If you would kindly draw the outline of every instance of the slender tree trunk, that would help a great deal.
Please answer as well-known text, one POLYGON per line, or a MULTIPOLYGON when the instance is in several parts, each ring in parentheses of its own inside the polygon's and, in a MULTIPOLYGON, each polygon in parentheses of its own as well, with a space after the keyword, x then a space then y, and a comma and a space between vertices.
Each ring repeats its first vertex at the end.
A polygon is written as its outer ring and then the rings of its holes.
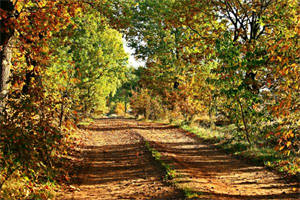
POLYGON ((0 52, 0 62, 1 60, 0 69, 0 88, 1 94, 6 92, 8 88, 8 81, 10 72, 10 68, 11 62, 12 52, 9 46, 11 46, 12 37, 11 37, 8 42, 7 45, 5 45, 3 50, 1 51, 0 52))
POLYGON ((252 145, 252 143, 251 143, 249 131, 246 120, 244 113, 243 107, 239 99, 238 100, 239 106, 240 106, 242 121, 243 121, 244 129, 248 143, 250 144, 251 147, 252 145))
POLYGON ((14 33, 15 32, 5 25, 10 22, 9 21, 14 9, 13 3, 9 0, 1 0, 0 3, 0 8, 5 11, 7 12, 7 17, 0 20, 0 28, 1 26, 0 33, 0 113, 2 112, 3 102, 4 98, 6 95, 8 87, 8 84, 10 69, 12 52, 11 49, 12 38, 14 33))
POLYGON ((9 46, 10 46, 12 39, 12 37, 11 37, 8 42, 8 44, 3 47, 5 49, 0 50, 0 114, 2 111, 3 106, 4 108, 4 99, 7 93, 8 88, 8 84, 10 73, 10 68, 11 62, 12 52, 9 46))
POLYGON ((215 115, 215 99, 216 98, 212 97, 209 103, 209 112, 210 128, 214 130, 215 130, 216 126, 215 128, 215 119, 214 121, 215 115))
POLYGON ((64 98, 61 103, 60 117, 59 120, 59 127, 61 127, 63 122, 64 112, 64 98))

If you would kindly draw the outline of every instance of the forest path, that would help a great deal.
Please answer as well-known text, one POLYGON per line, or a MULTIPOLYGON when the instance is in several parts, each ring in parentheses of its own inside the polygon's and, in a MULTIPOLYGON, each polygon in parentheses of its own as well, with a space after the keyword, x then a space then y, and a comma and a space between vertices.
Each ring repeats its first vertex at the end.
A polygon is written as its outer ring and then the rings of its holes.
POLYGON ((155 163, 150 154, 145 147, 144 141, 148 141, 151 146, 162 154, 162 159, 174 167, 178 175, 174 180, 179 188, 188 188, 200 194, 195 199, 265 199, 299 199, 299 187, 298 183, 289 183, 278 175, 260 166, 255 166, 239 160, 216 149, 212 146, 204 143, 193 135, 173 126, 155 123, 143 122, 127 119, 100 119, 88 126, 82 128, 84 133, 84 143, 83 150, 84 159, 82 170, 78 173, 79 183, 79 190, 67 195, 62 199, 183 199, 182 194, 171 186, 166 185, 163 181, 163 172, 155 163))
POLYGON ((151 154, 146 148, 143 139, 137 134, 135 129, 136 121, 123 119, 100 119, 86 127, 82 127, 83 137, 83 145, 81 148, 83 159, 81 168, 75 178, 76 182, 72 184, 79 188, 73 192, 64 194, 64 197, 57 197, 57 199, 92 200, 134 199, 183 199, 183 194, 172 186, 168 185, 163 181, 164 173, 159 166, 155 165, 151 154))

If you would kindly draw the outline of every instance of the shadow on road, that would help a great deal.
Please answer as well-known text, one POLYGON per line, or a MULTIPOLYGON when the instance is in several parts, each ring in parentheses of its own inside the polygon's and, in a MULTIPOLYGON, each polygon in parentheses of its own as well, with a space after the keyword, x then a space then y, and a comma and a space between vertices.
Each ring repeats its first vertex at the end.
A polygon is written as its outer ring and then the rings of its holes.
MULTIPOLYGON (((115 140, 121 140, 119 144, 111 144, 114 142, 109 142, 105 145, 96 144, 83 146, 81 150, 85 158, 84 163, 76 181, 80 181, 81 188, 91 187, 103 194, 103 200, 105 195, 111 195, 111 199, 127 199, 134 196, 138 199, 183 199, 183 193, 175 190, 169 191, 163 189, 163 186, 157 186, 156 183, 160 181, 164 175, 163 172, 155 163, 151 155, 144 146, 144 140, 149 141, 150 145, 162 154, 162 160, 173 165, 175 169, 181 176, 176 181, 180 184, 195 184, 195 192, 201 195, 201 199, 224 199, 228 200, 241 199, 299 199, 299 194, 297 191, 291 192, 290 187, 300 188, 295 183, 291 184, 286 183, 278 176, 273 175, 261 167, 255 166, 233 158, 227 155, 223 152, 217 150, 206 144, 201 144, 201 140, 194 139, 176 126, 140 122, 129 119, 117 118, 119 119, 101 119, 88 126, 80 126, 81 129, 91 133, 93 135, 92 139, 103 138, 108 138, 114 135, 115 140), (186 141, 178 139, 171 142, 168 139, 162 140, 162 134, 174 134, 175 138, 186 137, 186 141), (126 137, 133 141, 123 143, 121 137, 126 137), (155 192, 159 194, 155 196, 155 192)), ((89 195, 88 192, 84 195, 89 195)))

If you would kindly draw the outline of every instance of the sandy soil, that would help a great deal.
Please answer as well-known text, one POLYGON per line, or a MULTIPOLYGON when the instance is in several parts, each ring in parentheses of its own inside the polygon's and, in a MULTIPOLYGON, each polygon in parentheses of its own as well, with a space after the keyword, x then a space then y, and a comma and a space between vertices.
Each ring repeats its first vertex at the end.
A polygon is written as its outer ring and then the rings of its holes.
POLYGON ((83 127, 84 131, 84 146, 82 150, 84 161, 79 172, 76 176, 78 181, 74 183, 79 189, 73 191, 65 194, 58 199, 183 199, 182 193, 171 186, 166 184, 162 179, 163 175, 162 170, 156 165, 151 156, 144 146, 144 141, 148 141, 152 147, 161 152, 164 161, 171 164, 178 173, 178 177, 174 180, 180 188, 188 188, 200 194, 196 199, 266 199, 299 199, 299 184, 295 183, 289 182, 282 177, 260 166, 256 166, 230 156, 205 143, 184 131, 175 127, 167 125, 143 122, 126 119, 101 119, 96 121, 88 127, 83 127))

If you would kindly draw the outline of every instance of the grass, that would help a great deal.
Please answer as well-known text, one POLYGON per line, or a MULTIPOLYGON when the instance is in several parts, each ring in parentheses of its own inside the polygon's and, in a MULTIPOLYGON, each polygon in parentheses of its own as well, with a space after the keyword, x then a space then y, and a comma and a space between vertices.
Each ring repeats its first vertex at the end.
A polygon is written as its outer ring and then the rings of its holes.
POLYGON ((187 199, 191 199, 195 198, 199 199, 197 198, 201 197, 202 193, 200 192, 196 192, 192 190, 191 189, 186 187, 187 188, 183 188, 184 194, 187 199))
POLYGON ((41 183, 37 183, 25 176, 23 174, 21 171, 16 171, 8 181, 4 184, 2 189, 0 193, 0 199, 9 199, 13 200, 22 199, 37 199, 35 200, 44 199, 53 199, 55 195, 55 191, 58 190, 59 186, 56 183, 48 181, 41 183))
POLYGON ((160 153, 154 148, 150 146, 149 142, 146 141, 145 144, 146 147, 149 152, 151 152, 153 158, 159 163, 161 167, 165 172, 165 176, 164 181, 171 182, 171 184, 175 186, 178 190, 182 191, 186 199, 190 199, 199 197, 201 194, 201 192, 196 192, 187 187, 181 187, 176 180, 177 177, 178 179, 181 175, 178 173, 176 171, 172 166, 164 162, 161 158, 162 157, 160 153))
POLYGON ((88 117, 83 119, 76 125, 79 126, 87 126, 91 124, 93 121, 94 123, 94 119, 88 117))
POLYGON ((174 180, 176 177, 176 172, 170 165, 166 163, 161 159, 161 155, 157 150, 150 146, 150 145, 146 140, 145 145, 146 147, 149 152, 151 152, 152 156, 160 165, 164 170, 165 172, 165 178, 163 179, 168 180, 174 180))
POLYGON ((207 128, 186 125, 182 125, 181 128, 196 135, 204 141, 212 144, 228 153, 256 164, 265 166, 269 168, 286 174, 298 178, 300 177, 300 169, 299 162, 300 164, 300 159, 295 156, 286 156, 274 150, 274 148, 256 145, 251 147, 248 143, 237 139, 233 136, 232 132, 234 132, 234 126, 231 125, 229 126, 218 127, 218 129, 214 130, 207 128))

